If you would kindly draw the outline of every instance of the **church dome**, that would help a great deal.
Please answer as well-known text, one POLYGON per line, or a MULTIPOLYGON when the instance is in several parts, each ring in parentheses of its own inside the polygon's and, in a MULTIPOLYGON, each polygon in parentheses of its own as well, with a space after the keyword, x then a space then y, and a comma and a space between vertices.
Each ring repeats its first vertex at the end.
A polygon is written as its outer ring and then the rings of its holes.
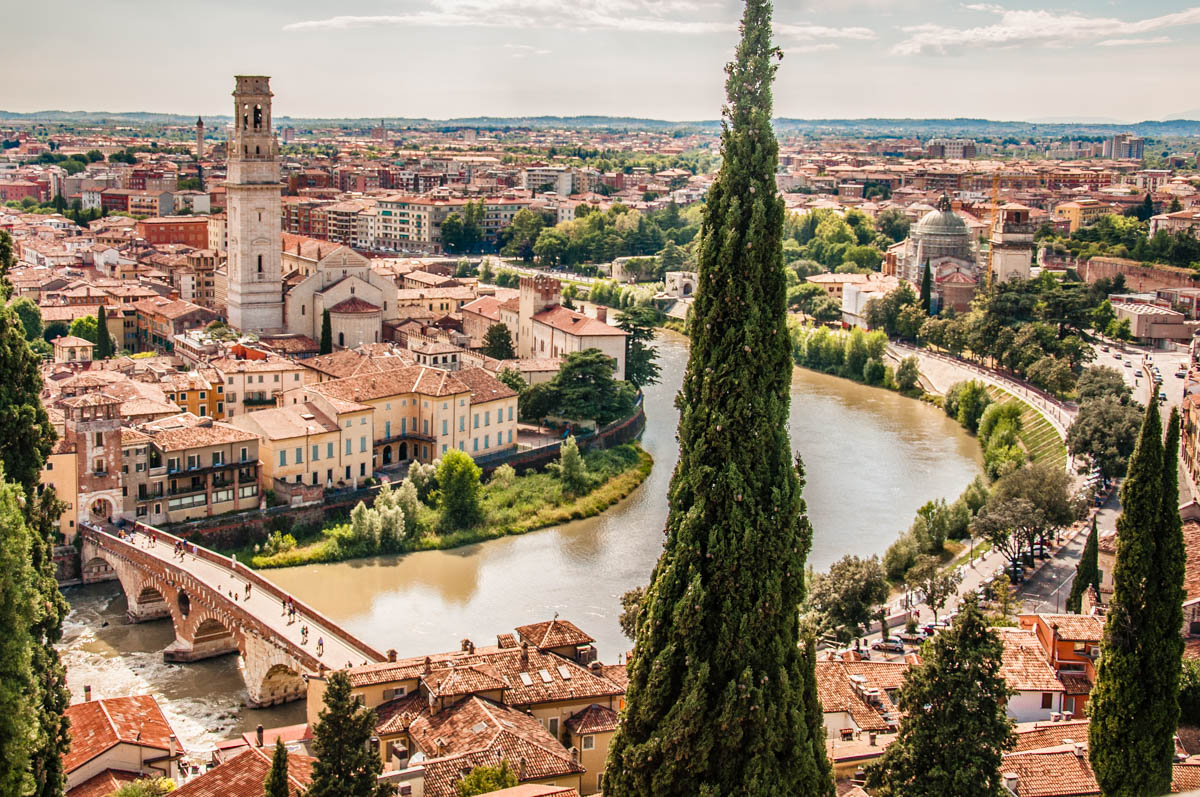
POLYGON ((965 222, 952 209, 948 198, 944 194, 938 203, 937 209, 930 211, 921 218, 916 225, 914 231, 922 237, 931 235, 942 236, 964 236, 969 238, 969 231, 965 222))

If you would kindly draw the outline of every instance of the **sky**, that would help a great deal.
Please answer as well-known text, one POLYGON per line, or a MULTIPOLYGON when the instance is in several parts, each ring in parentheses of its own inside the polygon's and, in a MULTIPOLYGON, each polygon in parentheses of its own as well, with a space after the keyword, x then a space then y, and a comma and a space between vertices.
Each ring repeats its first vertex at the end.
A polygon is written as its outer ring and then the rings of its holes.
MULTIPOLYGON (((272 75, 275 117, 452 117, 591 114, 689 120, 718 118, 723 97, 723 67, 736 45, 740 0, 202 0, 110 0, 83 3, 11 2, 2 14, 10 34, 0 50, 0 110, 76 110, 230 114, 233 74, 272 75)), ((1032 121, 1127 121, 1200 116, 1200 97, 1194 90, 1195 54, 1200 51, 1200 6, 1154 0, 1060 0, 1051 7, 1029 0, 982 3, 939 0, 775 0, 776 41, 785 53, 775 87, 775 114, 795 118, 966 117, 1032 121)))

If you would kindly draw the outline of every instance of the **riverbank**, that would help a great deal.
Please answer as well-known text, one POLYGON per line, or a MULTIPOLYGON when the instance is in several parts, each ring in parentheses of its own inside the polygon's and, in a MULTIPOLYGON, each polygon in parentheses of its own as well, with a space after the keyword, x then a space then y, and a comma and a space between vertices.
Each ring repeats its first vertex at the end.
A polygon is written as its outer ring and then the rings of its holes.
MULTIPOLYGON (((597 484, 588 492, 578 496, 564 494, 560 479, 549 473, 535 472, 505 480, 493 478, 480 487, 480 500, 485 521, 477 526, 445 534, 436 533, 439 517, 437 508, 421 504, 416 531, 403 541, 400 553, 447 549, 529 532, 572 521, 596 516, 629 496, 646 480, 653 468, 654 458, 637 443, 585 453, 584 462, 597 484)), ((345 555, 346 547, 339 545, 339 539, 346 535, 350 523, 343 521, 327 524, 310 537, 298 539, 294 547, 267 554, 252 549, 239 552, 238 559, 259 570, 373 557, 345 555)))

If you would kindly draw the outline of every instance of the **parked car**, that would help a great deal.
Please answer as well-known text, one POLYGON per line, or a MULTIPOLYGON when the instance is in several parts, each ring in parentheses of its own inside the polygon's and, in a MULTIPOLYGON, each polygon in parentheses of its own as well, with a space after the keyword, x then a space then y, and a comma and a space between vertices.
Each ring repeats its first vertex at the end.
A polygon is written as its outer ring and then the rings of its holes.
POLYGON ((1113 354, 1114 359, 1119 360, 1123 360, 1122 355, 1118 352, 1113 354))
POLYGON ((1158 401, 1161 403, 1165 403, 1167 400, 1167 396, 1165 392, 1160 391, 1158 395, 1158 401))
POLYGON ((1132 364, 1129 360, 1124 362, 1124 367, 1127 368, 1132 368, 1132 364))
POLYGON ((883 652, 900 653, 904 653, 905 649, 904 642, 899 638, 893 637, 883 639, 871 645, 871 649, 883 652))
POLYGON ((1102 345, 1101 347, 1101 351, 1106 353, 1110 351, 1110 347, 1107 345, 1102 345))
POLYGON ((925 640, 926 635, 919 630, 914 634, 903 633, 897 637, 904 643, 913 646, 918 646, 925 640))
POLYGON ((1024 581, 1024 567, 1019 565, 1007 567, 1005 571, 1009 578, 1010 582, 1014 584, 1021 583, 1024 581))

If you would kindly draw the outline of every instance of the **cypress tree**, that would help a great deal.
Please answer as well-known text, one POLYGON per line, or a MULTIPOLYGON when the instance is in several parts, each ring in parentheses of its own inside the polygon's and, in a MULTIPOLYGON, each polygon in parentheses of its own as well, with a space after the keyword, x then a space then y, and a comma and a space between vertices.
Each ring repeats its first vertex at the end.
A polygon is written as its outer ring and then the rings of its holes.
POLYGON ((395 786, 377 782, 376 778, 382 771, 382 761, 378 753, 368 747, 375 726, 375 713, 362 707, 358 699, 352 695, 348 676, 342 670, 329 674, 324 697, 325 708, 320 712, 313 736, 313 754, 317 760, 313 766, 312 779, 305 797, 388 797, 395 794, 395 786))
MULTIPOLYGON (((1171 783, 1178 705, 1177 684, 1181 651, 1183 549, 1177 509, 1176 452, 1164 453, 1157 402, 1148 402, 1140 436, 1121 490, 1122 513, 1117 522, 1117 550, 1113 573, 1114 589, 1107 616, 1097 680, 1090 697, 1089 754, 1095 776, 1104 794, 1166 794, 1171 783)), ((1178 429, 1173 427, 1168 444, 1178 445, 1178 429)))
POLYGON ((680 458, 671 482, 665 547, 649 586, 630 665, 626 708, 606 764, 605 793, 613 797, 692 795, 833 795, 833 787, 812 680, 813 660, 802 652, 798 610, 804 595, 804 564, 812 539, 787 434, 791 357, 786 321, 786 292, 781 245, 784 210, 774 179, 779 150, 771 128, 771 85, 779 50, 772 45, 770 0, 747 0, 735 60, 728 68, 722 167, 709 193, 701 233, 698 265, 700 284, 693 310, 689 363, 678 400, 680 458))
POLYGON ((40 398, 43 383, 38 363, 25 338, 24 327, 10 305, 0 306, 0 460, 9 479, 21 485, 27 494, 32 494, 40 480, 41 470, 55 440, 55 432, 40 398))
POLYGON ((332 352, 332 338, 331 317, 328 310, 323 310, 321 334, 319 345, 319 354, 328 354, 332 352))
POLYGON ((920 300, 922 308, 926 314, 932 314, 932 284, 931 265, 928 262, 923 272, 920 293, 920 300))
POLYGON ((1068 598, 1066 607, 1069 612, 1077 613, 1081 611, 1083 597, 1091 586, 1099 587, 1100 576, 1098 566, 1098 548, 1097 525, 1094 517, 1080 560, 1077 565, 1071 592, 1068 598))
POLYGON ((21 487, 4 481, 0 485, 0 629, 4 629, 0 636, 0 795, 27 795, 34 786, 30 765, 30 753, 37 741, 36 703, 32 665, 34 645, 31 629, 36 618, 37 591, 32 570, 30 534, 20 506, 21 487))
POLYGON ((989 629, 973 595, 968 595, 953 626, 939 634, 922 649, 921 663, 907 672, 897 701, 903 716, 897 738, 887 748, 879 762, 868 769, 868 783, 877 797, 957 797, 961 795, 999 795, 1004 793, 999 779, 1002 755, 1015 741, 1006 711, 1009 689, 1000 670, 1004 646, 994 631, 989 629))
POLYGON ((275 749, 273 753, 271 768, 266 777, 263 784, 265 797, 289 797, 288 764, 288 754, 281 738, 277 738, 275 749))
POLYGON ((103 360, 112 357, 114 353, 114 346, 107 325, 105 305, 101 304, 97 313, 97 332, 96 359, 103 360))

